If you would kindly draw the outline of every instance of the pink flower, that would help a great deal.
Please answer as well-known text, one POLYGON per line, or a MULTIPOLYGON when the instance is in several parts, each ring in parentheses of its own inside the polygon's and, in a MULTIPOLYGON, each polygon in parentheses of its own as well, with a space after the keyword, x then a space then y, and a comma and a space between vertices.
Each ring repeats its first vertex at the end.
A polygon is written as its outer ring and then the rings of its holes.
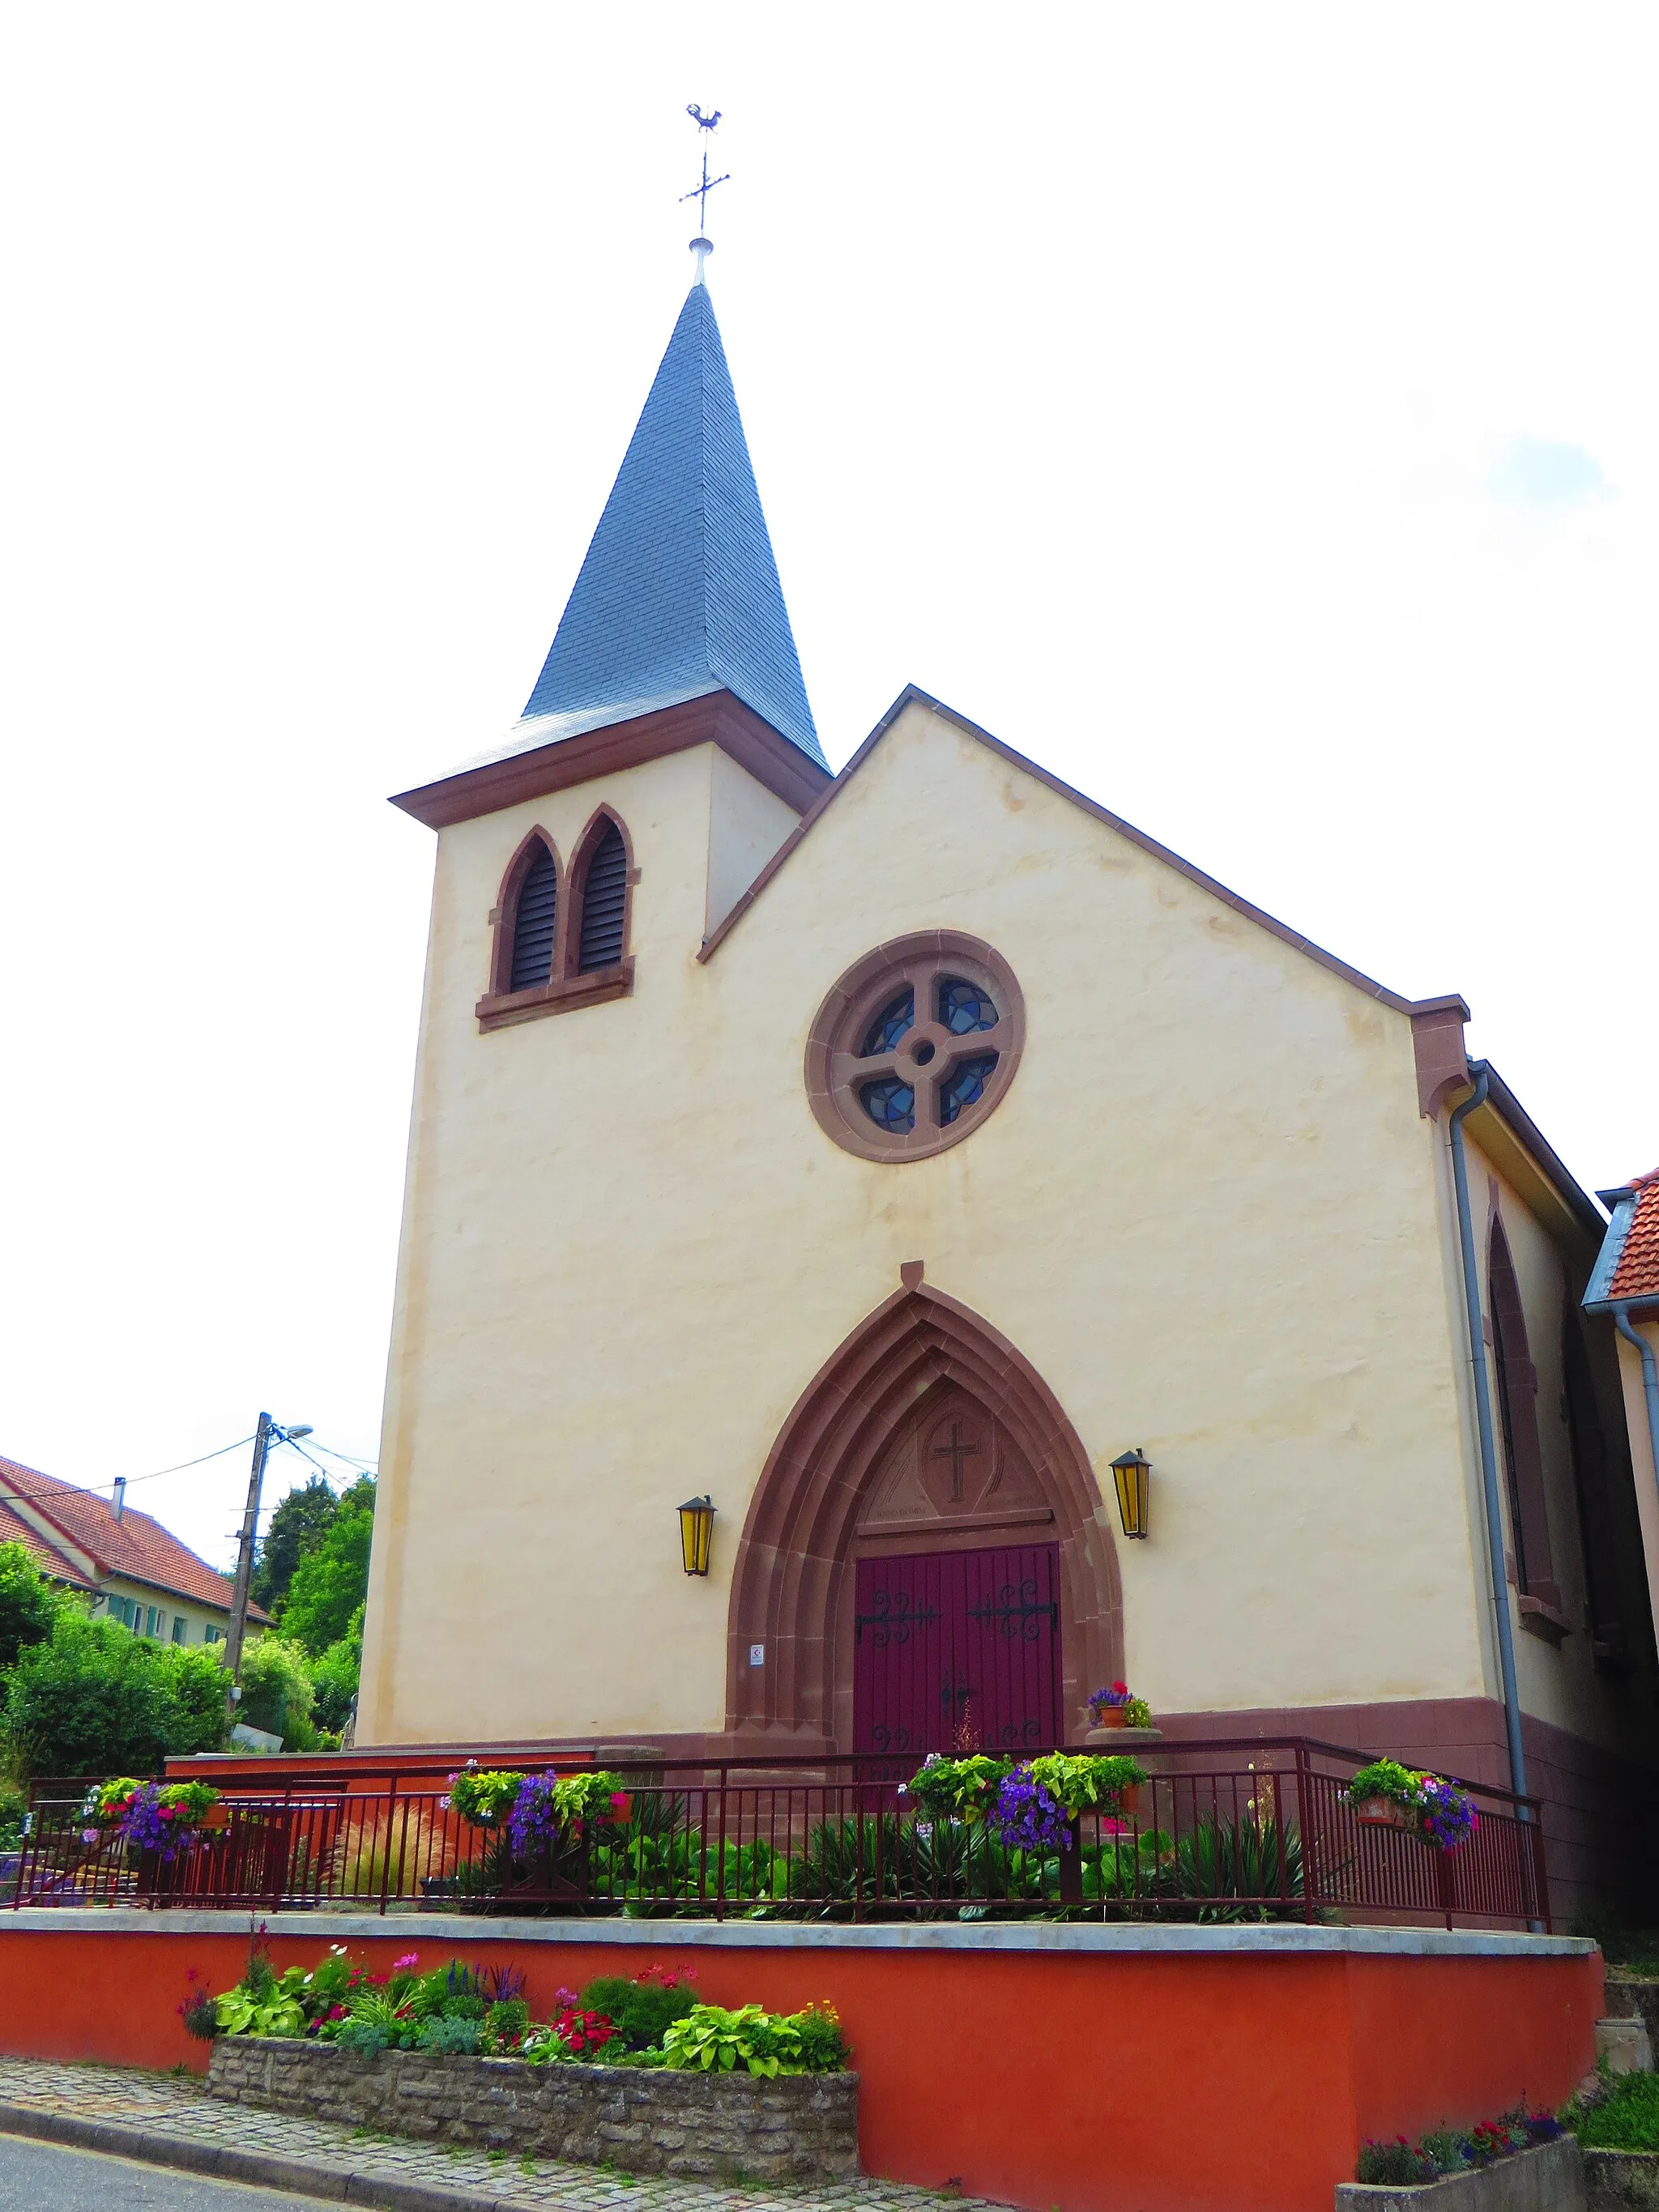
POLYGON ((392 1972, 395 1973, 414 1969, 418 1964, 418 1954, 411 1952, 400 1957, 393 1962, 392 1972))

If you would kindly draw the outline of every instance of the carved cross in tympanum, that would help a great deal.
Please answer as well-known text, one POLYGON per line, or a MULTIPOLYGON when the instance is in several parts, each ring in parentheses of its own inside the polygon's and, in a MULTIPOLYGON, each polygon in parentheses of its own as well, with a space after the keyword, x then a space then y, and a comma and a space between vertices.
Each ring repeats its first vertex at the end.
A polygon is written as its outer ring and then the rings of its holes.
POLYGON ((967 1457, 977 1455, 981 1447, 976 1443, 965 1441, 961 1437, 957 1422, 953 1419, 951 1425, 949 1443, 933 1446, 932 1455, 935 1458, 948 1458, 951 1462, 951 1499, 954 1502, 962 1500, 963 1495, 963 1466, 967 1457))

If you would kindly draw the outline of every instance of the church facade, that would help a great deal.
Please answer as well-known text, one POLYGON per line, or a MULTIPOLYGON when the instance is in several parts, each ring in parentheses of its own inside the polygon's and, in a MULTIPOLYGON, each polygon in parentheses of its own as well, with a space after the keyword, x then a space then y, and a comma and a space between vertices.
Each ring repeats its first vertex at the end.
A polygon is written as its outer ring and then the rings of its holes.
POLYGON ((989 1745, 1079 1741, 1091 1690, 1126 1677, 1171 1737, 1304 1733, 1506 1784, 1505 1644, 1528 1768, 1568 1880, 1626 1832, 1656 1759, 1653 1639, 1611 1325, 1579 1307, 1606 1224, 1495 1073, 1466 1059, 1461 1000, 1406 1000, 1263 914, 941 702, 909 690, 833 781, 817 740, 708 290, 689 296, 526 715, 500 749, 397 801, 437 831, 437 857, 369 1596, 358 1745, 628 1743, 678 1753, 922 1754, 968 1725, 989 1745), (715 1514, 706 1574, 684 1572, 677 1508, 706 1495, 715 1514), (1146 1464, 1145 1534, 1126 1534, 1113 1462, 1146 1464), (1471 1252, 1488 1388, 1482 1420, 1467 1312, 1471 1252), (1490 1474, 1496 1474, 1508 1635, 1494 1600, 1490 1474), (1451 1121, 1460 1118, 1468 1204, 1459 1213, 1451 1121))

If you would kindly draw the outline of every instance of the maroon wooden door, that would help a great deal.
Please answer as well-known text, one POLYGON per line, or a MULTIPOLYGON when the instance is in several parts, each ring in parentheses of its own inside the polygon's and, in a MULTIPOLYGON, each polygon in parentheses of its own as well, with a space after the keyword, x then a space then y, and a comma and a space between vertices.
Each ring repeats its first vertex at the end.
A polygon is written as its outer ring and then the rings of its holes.
POLYGON ((1047 1747, 1062 1741, 1058 1547, 1051 1545, 859 1560, 857 1564, 854 1660, 854 1750, 915 1762, 929 1751, 949 1751, 965 1721, 987 1752, 1047 1747))

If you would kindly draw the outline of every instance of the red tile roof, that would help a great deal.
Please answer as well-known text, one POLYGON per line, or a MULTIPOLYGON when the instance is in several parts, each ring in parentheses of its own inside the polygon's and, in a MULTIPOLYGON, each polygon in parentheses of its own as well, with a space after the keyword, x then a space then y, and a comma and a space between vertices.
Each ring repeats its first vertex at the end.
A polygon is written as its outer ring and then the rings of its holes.
POLYGON ((21 1545, 44 1573, 86 1590, 94 1587, 91 1580, 0 1498, 0 1543, 15 1543, 21 1545))
POLYGON ((1635 1209, 1618 1264, 1607 1294, 1611 1300, 1659 1297, 1659 1169, 1647 1175, 1633 1178, 1631 1187, 1635 1194, 1635 1209))
MULTIPOLYGON (((229 1582, 149 1515, 129 1506, 117 1521, 109 1499, 0 1456, 0 1503, 6 1522, 26 1530, 14 1540, 26 1542, 46 1571, 85 1588, 88 1578, 52 1544, 4 1504, 6 1492, 25 1499, 75 1547, 94 1558, 105 1573, 125 1577, 226 1612, 232 1595, 229 1582)), ((250 1602, 249 1619, 266 1623, 270 1616, 250 1602)), ((11 1527, 0 1523, 0 1540, 14 1540, 11 1527)))

